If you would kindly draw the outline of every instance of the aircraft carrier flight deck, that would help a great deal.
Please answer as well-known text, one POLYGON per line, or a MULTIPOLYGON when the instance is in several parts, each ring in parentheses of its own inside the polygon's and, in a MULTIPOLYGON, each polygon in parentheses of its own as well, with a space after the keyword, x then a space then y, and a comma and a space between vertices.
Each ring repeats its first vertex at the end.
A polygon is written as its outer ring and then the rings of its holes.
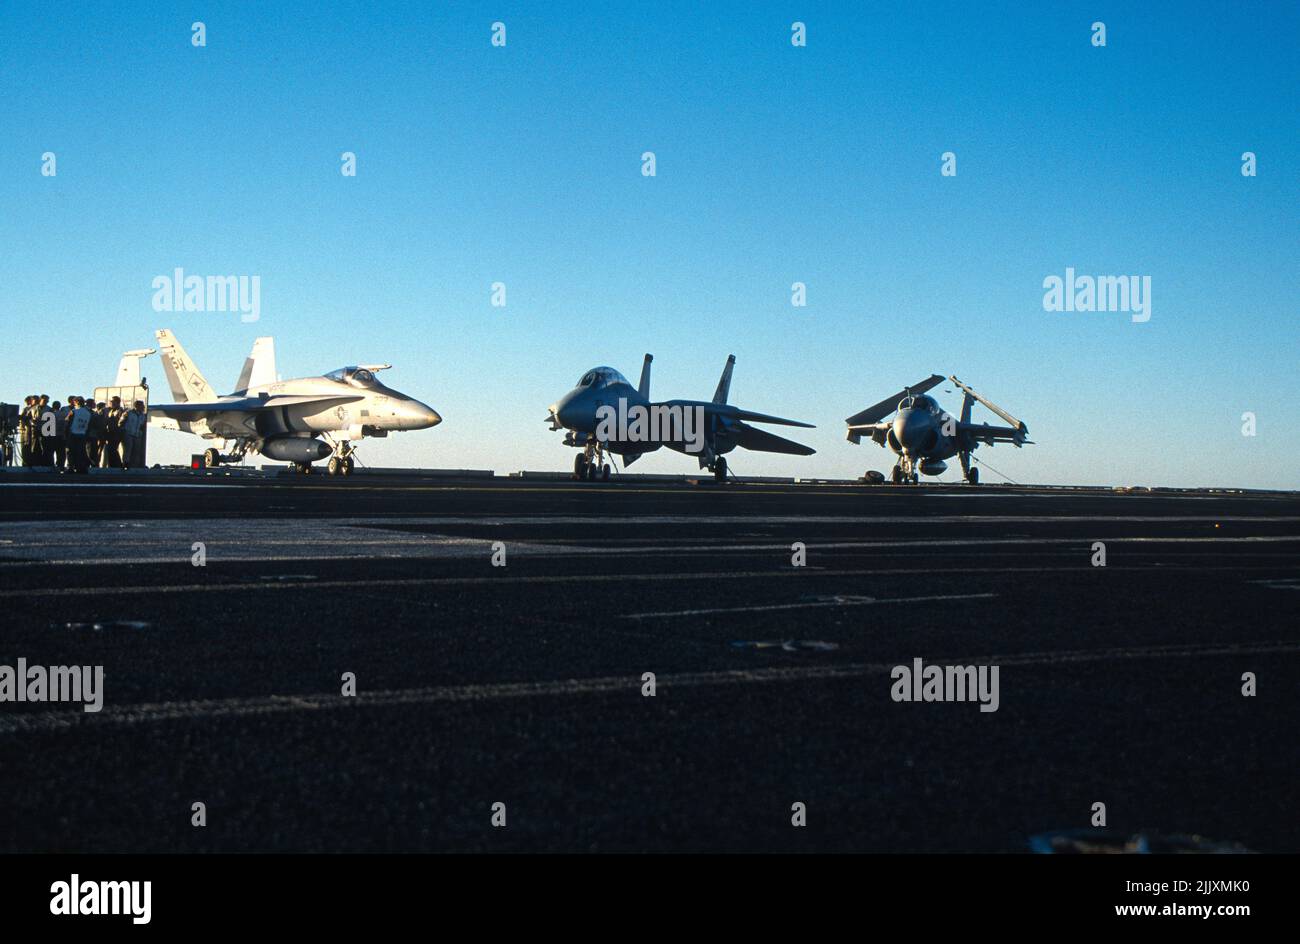
POLYGON ((1295 493, 628 480, 601 484, 546 477, 276 476, 144 472, 70 482, 17 473, 0 478, 0 582, 6 649, 33 664, 104 666, 102 710, 28 702, 0 714, 0 755, 11 817, 0 838, 4 852, 391 851, 1025 851, 1039 837, 1087 826, 1090 804, 1105 802, 1113 835, 1198 836, 1260 852, 1300 852, 1300 823, 1294 815, 1294 719, 1300 683, 1300 500, 1295 493), (933 702, 897 698, 896 669, 927 664, 997 665, 995 701, 933 702), (509 810, 509 830, 490 829, 487 811, 499 801, 509 810), (206 804, 208 828, 191 829, 192 803, 206 804), (790 829, 792 804, 806 805, 807 828, 790 829), (1248 673, 1259 691, 1242 697, 1248 673))

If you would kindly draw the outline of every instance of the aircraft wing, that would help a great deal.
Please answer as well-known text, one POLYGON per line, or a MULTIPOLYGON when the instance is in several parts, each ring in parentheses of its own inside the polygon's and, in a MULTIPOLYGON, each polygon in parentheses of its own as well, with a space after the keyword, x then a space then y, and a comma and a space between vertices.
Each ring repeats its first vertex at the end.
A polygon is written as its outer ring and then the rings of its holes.
POLYGON ((867 437, 880 444, 884 445, 888 431, 893 425, 889 422, 879 422, 875 423, 850 424, 848 428, 847 440, 858 445, 863 437, 867 437))
POLYGON ((975 441, 991 445, 996 442, 1010 442, 1018 446, 1022 445, 1027 442, 1027 429, 1022 423, 1019 427, 1001 426, 995 426, 987 424, 967 423, 959 423, 957 429, 975 441))
POLYGON ((672 406, 679 405, 685 407, 702 407, 706 415, 715 415, 735 420, 784 425, 788 426, 806 428, 815 428, 814 424, 807 423, 741 409, 730 404, 701 401, 678 400, 666 401, 665 405, 672 406))
POLYGON ((756 422, 804 428, 816 428, 813 424, 778 417, 736 408, 735 412, 727 415, 743 421, 756 422))
POLYGON ((360 400, 362 396, 331 395, 327 396, 282 396, 237 398, 204 403, 162 404, 149 406, 148 413, 163 418, 182 420, 204 419, 211 417, 227 417, 239 413, 253 413, 266 409, 272 409, 289 406, 311 405, 323 408, 360 400))
POLYGON ((738 423, 732 428, 732 436, 737 445, 749 450, 796 455, 810 455, 815 453, 814 449, 759 429, 738 423))

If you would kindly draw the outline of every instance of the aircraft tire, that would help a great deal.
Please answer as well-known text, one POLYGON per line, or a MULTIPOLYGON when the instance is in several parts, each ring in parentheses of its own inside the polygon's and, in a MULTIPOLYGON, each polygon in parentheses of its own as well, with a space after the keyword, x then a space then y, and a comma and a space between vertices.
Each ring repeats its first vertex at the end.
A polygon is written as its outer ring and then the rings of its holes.
POLYGON ((967 478, 968 484, 973 485, 977 485, 979 482, 979 473, 977 468, 971 468, 967 478))
POLYGON ((328 462, 327 469, 328 474, 332 476, 340 475, 341 465, 339 458, 335 456, 330 458, 328 462))
POLYGON ((895 466, 892 471, 891 478, 892 484, 897 485, 902 484, 903 480, 903 474, 901 468, 897 466, 895 466))
POLYGON ((575 456, 573 475, 574 480, 582 480, 586 478, 586 463, 584 455, 580 453, 575 456))
POLYGON ((601 474, 601 479, 604 481, 609 481, 611 472, 611 468, 607 463, 602 467, 601 474))
POLYGON ((216 448, 207 448, 203 454, 203 464, 205 468, 215 468, 220 466, 220 454, 216 448))
POLYGON ((350 455, 342 461, 341 468, 341 474, 347 476, 352 473, 354 466, 354 461, 350 455))

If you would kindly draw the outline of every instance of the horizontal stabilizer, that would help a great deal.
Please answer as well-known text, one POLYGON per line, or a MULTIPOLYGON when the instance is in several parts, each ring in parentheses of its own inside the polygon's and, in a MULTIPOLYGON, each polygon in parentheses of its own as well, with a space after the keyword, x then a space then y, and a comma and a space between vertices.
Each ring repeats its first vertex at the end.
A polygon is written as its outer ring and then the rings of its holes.
POLYGON ((816 450, 812 448, 775 435, 770 432, 741 424, 733 426, 732 435, 737 445, 748 450, 804 456, 814 454, 816 450))

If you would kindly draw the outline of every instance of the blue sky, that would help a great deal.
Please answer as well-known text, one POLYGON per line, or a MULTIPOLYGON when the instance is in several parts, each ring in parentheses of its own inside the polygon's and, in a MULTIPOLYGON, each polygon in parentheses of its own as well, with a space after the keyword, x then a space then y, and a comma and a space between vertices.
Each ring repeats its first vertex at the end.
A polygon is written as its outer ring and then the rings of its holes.
MULTIPOLYGON (((709 397, 728 353, 738 356, 732 402, 818 424, 801 438, 819 451, 809 459, 738 452, 729 457, 735 473, 846 476, 893 464, 880 448, 845 443, 842 418, 930 372, 953 373, 1028 422, 1036 446, 978 453, 1015 481, 1300 487, 1300 298, 1299 6, 1279 3, 869 5, 795 2, 732 4, 133 3, 0 5, 0 318, 9 355, 0 400, 42 390, 59 399, 109 381, 122 350, 151 344, 154 328, 172 327, 215 387, 228 391, 255 336, 273 334, 283 377, 317 374, 348 363, 393 362, 385 381, 435 406, 443 425, 363 444, 367 464, 512 469, 568 468, 573 456, 543 422, 547 407, 592 365, 608 363, 634 378, 646 350, 655 353, 655 396, 709 397), (261 276, 262 319, 245 325, 236 313, 154 313, 151 280, 180 266, 192 274, 261 276), (1152 319, 1135 325, 1126 313, 1044 312, 1042 280, 1069 267, 1090 275, 1150 275, 1152 319), (790 46, 790 23, 807 23, 807 47, 790 46), (1241 176, 1242 151, 1258 154, 1258 177, 1241 176), (790 306, 793 281, 807 283, 808 307, 790 306), (957 154, 957 177, 940 176, 942 152, 957 154), (357 154, 357 177, 341 176, 341 152, 357 154), (207 24, 207 47, 190 45, 193 21, 207 24), (491 46, 491 23, 506 23, 507 47, 491 46), (1090 45, 1095 20, 1106 22, 1107 47, 1090 45), (495 281, 507 284, 507 307, 490 306, 495 281), (645 150, 657 154, 657 177, 640 174, 645 150), (44 152, 57 154, 57 177, 40 175, 44 152), (1257 436, 1240 435, 1245 411, 1257 414, 1257 436)), ((174 432, 151 437, 152 461, 183 461, 200 441, 174 432)), ((636 471, 688 471, 691 459, 667 453, 643 459, 636 471)), ((157 357, 145 362, 157 402, 170 400, 157 357)))

